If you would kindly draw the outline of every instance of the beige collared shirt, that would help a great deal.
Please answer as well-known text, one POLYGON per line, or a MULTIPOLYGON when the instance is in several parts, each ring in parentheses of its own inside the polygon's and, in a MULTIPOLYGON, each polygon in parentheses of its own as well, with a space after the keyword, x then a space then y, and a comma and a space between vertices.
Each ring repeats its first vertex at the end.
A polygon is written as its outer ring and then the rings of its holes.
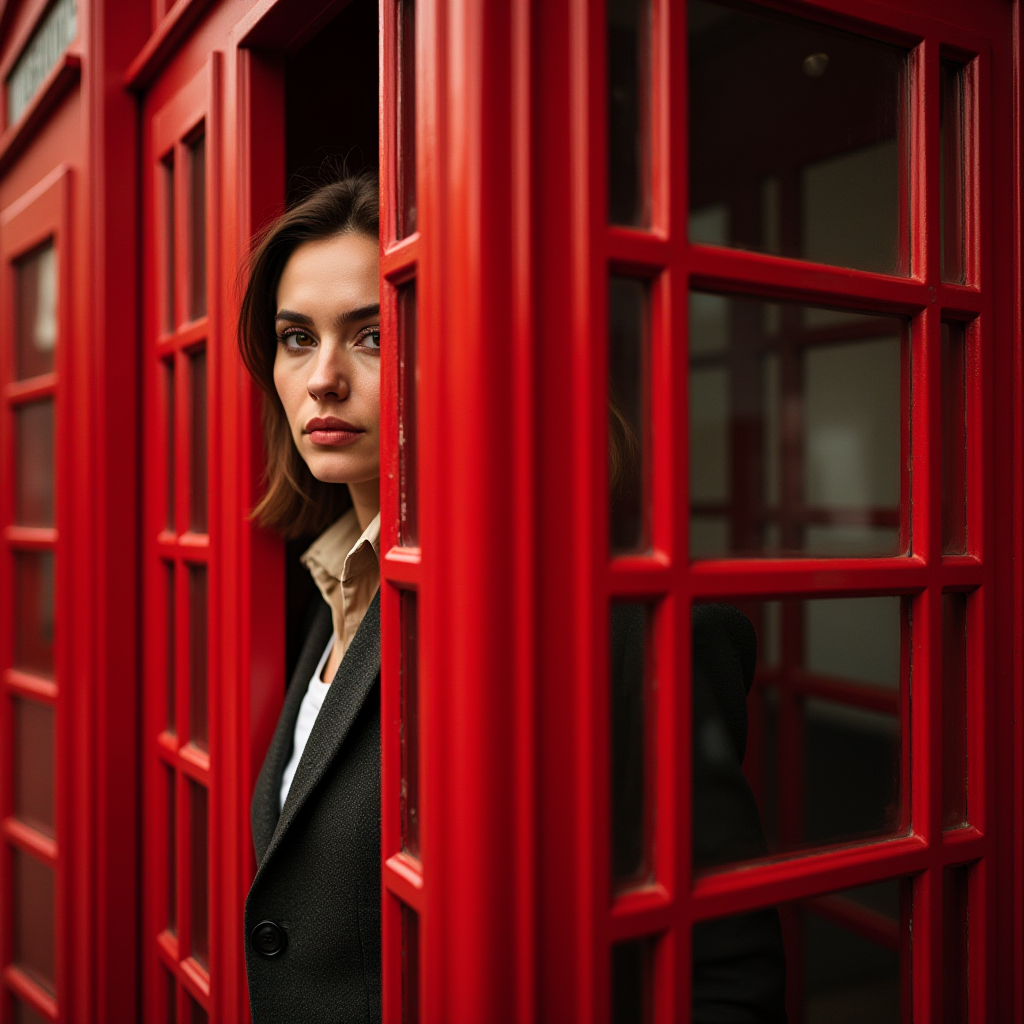
POLYGON ((380 580, 380 514, 376 516, 361 534, 355 511, 351 509, 319 536, 301 557, 302 564, 308 569, 326 601, 331 606, 334 631, 343 655, 349 646, 379 586, 380 580))

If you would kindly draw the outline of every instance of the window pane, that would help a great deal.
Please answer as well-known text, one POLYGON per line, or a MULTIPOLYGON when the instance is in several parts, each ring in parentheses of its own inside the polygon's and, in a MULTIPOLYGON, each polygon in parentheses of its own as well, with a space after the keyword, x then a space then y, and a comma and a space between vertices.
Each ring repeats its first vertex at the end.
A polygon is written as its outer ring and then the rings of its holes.
POLYGON ((26 526, 53 526, 55 522, 55 464, 54 449, 55 415, 54 402, 51 398, 14 407, 14 418, 16 462, 15 523, 26 526))
POLYGON ((177 717, 176 702, 177 698, 176 675, 176 651, 177 639, 175 627, 176 617, 176 586, 175 567, 173 563, 163 563, 166 581, 167 614, 166 619, 166 649, 167 731, 173 734, 177 734, 177 717))
POLYGON ((966 472, 967 435, 966 418, 966 358, 965 329, 963 324, 943 321, 941 329, 942 402, 942 546, 943 554, 961 554, 967 551, 967 495, 966 472))
POLYGON ((632 602, 612 602, 610 619, 610 665, 609 680, 610 702, 611 856, 613 886, 622 887, 645 883, 652 874, 651 839, 652 826, 649 787, 650 738, 653 734, 651 723, 654 711, 653 610, 647 604, 632 602))
POLYGON ((965 201, 964 67, 946 60, 940 62, 940 184, 941 277, 945 281, 963 283, 965 279, 965 201))
POLYGON ((968 892, 968 867, 944 868, 943 875, 943 914, 944 926, 943 949, 943 1024, 968 1024, 969 936, 968 892))
POLYGON ((650 352, 649 323, 650 289, 648 282, 638 279, 612 276, 609 285, 609 372, 608 403, 610 518, 611 546, 613 552, 641 552, 650 549, 650 479, 648 450, 650 443, 650 352))
POLYGON ((164 258, 165 262, 163 308, 163 323, 166 331, 173 331, 177 323, 176 306, 177 302, 176 295, 175 180, 174 156, 172 151, 161 163, 161 176, 163 184, 163 204, 164 258))
POLYGON ((779 555, 848 556, 894 555, 907 550, 909 538, 901 538, 901 497, 910 439, 900 398, 909 358, 902 319, 733 296, 692 293, 690 313, 690 452, 691 556, 696 557, 779 555))
POLYGON ((14 962, 49 992, 55 993, 55 880, 53 870, 19 849, 12 848, 13 882, 13 914, 14 962))
POLYGON ((609 217, 611 223, 647 227, 650 223, 650 121, 651 103, 650 44, 651 0, 607 0, 608 149, 609 217))
POLYGON ((399 411, 400 511, 399 533, 402 546, 418 546, 417 398, 418 384, 416 283, 414 279, 398 289, 399 343, 399 411))
POLYGON ((418 596, 415 592, 403 591, 400 600, 402 643, 400 675, 401 699, 401 769, 402 773, 401 796, 402 840, 404 850, 416 858, 420 855, 419 788, 418 705, 418 596))
POLYGON ((166 462, 166 486, 167 490, 166 527, 169 531, 174 532, 176 523, 175 507, 176 503, 175 482, 175 454, 176 450, 175 439, 175 406, 176 396, 174 365, 173 359, 161 362, 165 405, 164 426, 165 432, 161 445, 163 456, 166 462))
POLYGON ((52 242, 48 242, 32 253, 17 261, 15 265, 16 339, 16 379, 24 379, 51 372, 55 369, 54 358, 57 341, 57 268, 55 250, 52 242))
POLYGON ((419 924, 417 912, 403 903, 401 911, 402 934, 402 1024, 419 1024, 419 924))
POLYGON ((190 859, 191 881, 191 951, 196 960, 205 967, 209 967, 209 893, 208 870, 209 851, 208 842, 208 796, 205 788, 194 783, 189 783, 191 798, 191 855, 190 859))
POLYGON ((194 1000, 190 998, 190 1024, 208 1024, 209 1018, 205 1010, 194 1000))
POLYGON ((208 443, 207 412, 208 405, 207 358, 205 350, 201 350, 189 356, 190 368, 190 386, 191 502, 190 530, 196 533, 206 533, 208 528, 208 471, 207 448, 208 443))
POLYGON ((398 237, 403 238, 417 231, 416 146, 416 89, 415 0, 397 0, 398 58, 398 108, 397 112, 398 152, 397 170, 399 199, 397 206, 398 218, 398 237))
POLYGON ((653 940, 641 939, 612 945, 611 960, 612 1010, 611 1015, 612 1024, 645 1024, 653 1019, 652 978, 653 940))
POLYGON ((903 995, 910 992, 910 882, 905 880, 890 880, 731 917, 697 923, 693 930, 693 1020, 713 1020, 720 1009, 723 971, 731 980, 730 1020, 786 1020, 785 1005, 793 1012, 788 1019, 809 1024, 900 1023, 903 995), (784 954, 779 927, 780 918, 785 939, 784 954))
POLYGON ((943 691, 942 696, 943 743, 942 757, 943 773, 943 828, 956 828, 968 822, 967 746, 967 598, 963 593, 946 593, 942 598, 943 691))
POLYGON ((189 703, 190 713, 189 740, 202 750, 208 750, 208 669, 207 646, 208 615, 207 570, 202 566, 189 566, 189 640, 190 660, 189 703))
POLYGON ((20 820, 50 837, 55 837, 54 796, 54 711, 52 707, 29 699, 16 698, 12 700, 14 741, 14 812, 20 820))
POLYGON ((55 632, 54 589, 54 554, 49 551, 16 551, 14 557, 14 667, 52 678, 54 668, 54 636, 55 632))
POLYGON ((736 607, 696 606, 693 613, 694 705, 694 865, 696 870, 832 844, 905 833, 902 733, 902 708, 909 690, 909 610, 898 597, 733 602, 736 607), (753 625, 757 643, 735 611, 738 607, 753 625), (756 818, 746 809, 752 789, 758 810, 756 818), (746 754, 747 730, 758 739, 746 754), (746 698, 748 721, 741 713, 746 698))
POLYGON ((206 195, 206 145, 205 134, 201 134, 189 146, 190 195, 189 206, 190 282, 190 319, 196 319, 206 314, 207 308, 206 195))
POLYGON ((176 776, 173 769, 164 769, 166 778, 167 823, 168 835, 167 861, 168 865, 168 883, 167 928, 171 933, 177 933, 177 870, 178 866, 177 849, 177 791, 176 776))
POLYGON ((25 1003, 16 998, 12 998, 12 1004, 13 1014, 12 1018, 13 1024, 49 1024, 49 1018, 45 1018, 41 1016, 25 1003))
POLYGON ((905 99, 907 57, 905 51, 876 41, 746 5, 690 0, 688 7, 690 109, 690 210, 695 217, 716 206, 727 214, 728 235, 718 243, 863 270, 905 275, 909 270, 909 217, 905 99))
POLYGON ((176 980, 170 972, 165 971, 161 971, 164 982, 167 987, 167 1017, 166 1024, 177 1024, 177 985, 176 980))

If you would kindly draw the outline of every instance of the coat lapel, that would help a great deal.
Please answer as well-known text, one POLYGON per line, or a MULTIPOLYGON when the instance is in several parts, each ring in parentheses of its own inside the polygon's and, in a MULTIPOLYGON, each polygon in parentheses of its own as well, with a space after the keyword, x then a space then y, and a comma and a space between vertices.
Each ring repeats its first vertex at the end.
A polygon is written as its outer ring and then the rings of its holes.
MULTIPOLYGON (((341 663, 318 715, 297 768, 292 784, 261 864, 265 864, 281 841, 282 837, 310 794, 319 782, 340 748, 380 673, 380 612, 378 591, 370 605, 341 663)), ((293 729, 297 708, 291 719, 293 729)), ((283 770, 283 761, 276 778, 283 770)))
POLYGON ((252 819, 253 836, 258 861, 262 860, 278 822, 281 779, 292 750, 295 722, 310 679, 315 670, 332 631, 332 620, 329 606, 324 602, 317 611, 294 672, 276 728, 254 791, 252 819))

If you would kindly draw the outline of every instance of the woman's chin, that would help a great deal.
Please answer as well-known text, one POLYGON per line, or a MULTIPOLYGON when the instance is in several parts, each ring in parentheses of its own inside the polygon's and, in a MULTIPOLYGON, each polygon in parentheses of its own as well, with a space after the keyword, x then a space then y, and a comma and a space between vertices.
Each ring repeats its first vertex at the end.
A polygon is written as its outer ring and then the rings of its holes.
POLYGON ((305 460, 313 476, 320 482, 334 484, 345 484, 356 483, 377 477, 378 473, 363 464, 363 460, 356 460, 337 453, 327 452, 316 452, 305 460))

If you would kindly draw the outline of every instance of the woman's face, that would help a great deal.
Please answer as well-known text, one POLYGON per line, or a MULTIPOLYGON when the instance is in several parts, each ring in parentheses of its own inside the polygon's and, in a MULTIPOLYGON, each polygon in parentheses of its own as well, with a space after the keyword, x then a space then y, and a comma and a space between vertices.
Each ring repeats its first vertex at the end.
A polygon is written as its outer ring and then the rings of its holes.
POLYGON ((278 343, 274 367, 274 383, 289 422, 295 445, 317 480, 355 485, 379 479, 380 359, 378 241, 362 233, 347 233, 324 240, 304 243, 297 247, 286 264, 277 288, 275 325, 278 343))

